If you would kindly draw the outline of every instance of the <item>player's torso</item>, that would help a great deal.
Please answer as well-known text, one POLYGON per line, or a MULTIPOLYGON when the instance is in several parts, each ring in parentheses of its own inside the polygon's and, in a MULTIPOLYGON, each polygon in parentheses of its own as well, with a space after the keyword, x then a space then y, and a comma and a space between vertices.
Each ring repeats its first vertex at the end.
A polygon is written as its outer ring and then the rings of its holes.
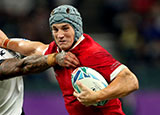
MULTIPOLYGON (((102 107, 97 107, 93 106, 87 107, 87 108, 80 103, 78 101, 73 95, 73 92, 74 90, 71 83, 71 73, 72 73, 74 69, 66 68, 62 67, 56 68, 55 66, 55 71, 57 75, 56 77, 58 81, 60 86, 63 93, 64 98, 66 106, 67 109, 70 114, 82 115, 83 114, 101 115, 106 115, 110 114, 110 110, 112 113, 112 110, 115 111, 120 114, 120 113, 123 115, 123 113, 120 108, 121 108, 121 103, 118 98, 111 101, 109 101, 109 103, 102 107), (110 109, 106 110, 106 108, 112 108, 113 106, 113 109, 109 110, 110 109), (78 112, 79 114, 76 113, 78 112), (119 111, 116 111, 117 110, 119 111)), ((106 67, 104 63, 103 62, 104 59, 103 58, 100 60, 95 57, 94 58, 94 53, 97 52, 97 53, 100 52, 105 55, 107 54, 110 55, 105 51, 99 50, 99 51, 95 51, 95 49, 93 48, 89 49, 82 50, 76 51, 74 51, 74 53, 80 61, 81 65, 79 66, 84 66, 93 68, 97 70, 101 73, 104 73, 106 67), (76 53, 79 52, 81 53, 76 53)), ((108 76, 103 74, 104 77, 109 79, 108 76)))
MULTIPOLYGON (((89 44, 87 43, 92 41, 84 41, 83 43, 78 45, 77 47, 70 51, 73 53, 74 53, 79 60, 81 64, 80 66, 84 66, 93 68, 97 68, 99 63, 103 63, 101 59, 101 62, 94 57, 94 53, 96 52, 100 52, 107 53, 102 47, 95 43, 96 42, 90 43, 89 44)), ((73 92, 74 90, 72 86, 71 79, 71 73, 73 72, 74 68, 68 68, 57 66, 53 68, 55 69, 54 70, 56 74, 56 77, 59 83, 61 89, 63 93, 63 95, 65 98, 66 103, 70 103, 76 99, 73 95, 73 92)), ((54 49, 58 49, 56 48, 51 48, 54 49)), ((56 52, 56 50, 52 51, 55 52, 56 52)), ((53 45, 54 47, 56 46, 54 45, 53 45)))
MULTIPOLYGON (((79 60, 81 64, 80 66, 83 66, 90 67, 96 70, 102 74, 106 79, 110 80, 109 76, 110 75, 105 73, 107 73, 106 69, 106 65, 110 66, 113 62, 117 61, 111 58, 113 57, 103 48, 98 44, 91 39, 87 39, 81 43, 71 51, 71 52, 75 54, 79 60), (107 60, 111 60, 112 61, 109 61, 107 60), (95 56, 96 54, 96 58, 95 56), (107 61, 107 63, 105 62, 107 61)), ((71 83, 71 74, 73 70, 73 69, 56 66, 54 69, 56 74, 56 77, 62 90, 66 106, 68 111, 72 113, 75 108, 75 113, 78 111, 83 114, 82 110, 83 111, 89 111, 90 115, 91 114, 95 113, 92 108, 96 109, 95 107, 86 109, 83 105, 79 103, 75 97, 73 96, 73 92, 74 90, 71 83)), ((117 99, 114 100, 110 102, 113 107, 115 105, 118 109, 120 106, 120 101, 117 99)), ((106 106, 110 106, 110 103, 109 105, 107 104, 106 106)), ((98 110, 102 108, 97 108, 98 110)), ((57 48, 53 48, 51 49, 55 49, 57 48)), ((56 50, 53 51, 56 52, 56 50)))
MULTIPOLYGON (((23 83, 23 78, 21 77, 17 77, 15 78, 14 78, 6 80, 0 81, 0 115, 20 115, 21 111, 22 111, 23 97, 24 88, 23 83)), ((19 55, 13 52, 6 50, 2 48, 0 48, 0 60, 16 57, 18 58, 19 55)))

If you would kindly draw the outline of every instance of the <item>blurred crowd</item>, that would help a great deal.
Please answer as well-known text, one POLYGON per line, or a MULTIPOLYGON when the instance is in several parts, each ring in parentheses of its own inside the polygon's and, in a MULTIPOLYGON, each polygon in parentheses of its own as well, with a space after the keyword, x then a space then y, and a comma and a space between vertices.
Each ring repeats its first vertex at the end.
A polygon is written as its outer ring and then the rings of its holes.
MULTIPOLYGON (((122 63, 126 63, 128 66, 132 67, 132 65, 139 64, 145 65, 145 67, 152 67, 146 70, 141 68, 136 65, 137 71, 138 75, 140 81, 140 85, 147 86, 147 88, 149 83, 151 88, 153 86, 160 87, 158 82, 156 86, 156 84, 159 80, 159 69, 154 69, 151 73, 153 67, 160 67, 160 0, 97 0, 37 0, 1 0, 0 5, 0 28, 10 37, 17 37, 28 38, 29 40, 40 41, 44 43, 49 43, 53 40, 49 26, 49 22, 48 21, 51 10, 59 5, 64 4, 70 4, 76 7, 82 15, 84 23, 87 17, 94 20, 89 20, 89 23, 84 24, 84 30, 87 24, 87 33, 97 33, 96 29, 92 29, 94 25, 97 29, 98 26, 105 30, 103 32, 112 34, 117 45, 116 47, 119 53, 119 55, 122 59, 122 63), (90 17, 91 16, 87 14, 94 14, 94 17, 90 17), (154 76, 154 79, 150 79, 150 77, 154 76), (96 10, 90 8, 95 8, 96 5, 96 10), (90 11, 92 13, 86 13, 90 11), (95 23, 95 19, 97 19, 95 23), (139 74, 138 72, 139 68, 139 74)), ((37 78, 33 75, 29 75, 35 77, 27 77, 28 81, 29 81, 27 87, 32 90, 34 85, 36 90, 40 87, 40 89, 50 89, 48 82, 44 86, 46 77, 37 78), (33 85, 31 85, 30 78, 32 81, 33 85), (39 80, 39 82, 36 81, 39 80)), ((35 76, 46 76, 52 72, 48 70, 47 72, 38 74, 35 76)), ((55 79, 50 77, 50 81, 55 81, 55 79)), ((27 79, 25 83, 27 84, 27 79)))
POLYGON ((119 0, 115 1, 111 0, 104 0, 102 10, 101 9, 102 13, 101 16, 103 20, 102 24, 106 27, 107 32, 109 32, 113 33, 116 37, 119 44, 120 54, 124 56, 124 61, 125 59, 126 63, 131 65, 134 63, 141 63, 156 66, 160 66, 160 0, 119 0))
MULTIPOLYGON (((120 49, 120 54, 123 55, 125 62, 131 64, 136 62, 139 63, 145 63, 154 65, 158 65, 160 62, 160 0, 115 0, 117 1, 109 0, 101 0, 97 6, 99 11, 97 16, 101 22, 101 26, 105 28, 105 31, 114 35, 116 39, 115 40, 119 45, 118 49, 120 49)), ((10 37, 22 37, 27 38, 31 40, 37 40, 45 43, 49 43, 52 39, 48 22, 49 15, 52 9, 57 6, 61 4, 71 4, 77 8, 81 11, 81 8, 85 1, 81 0, 35 0, 1 0, 0 7, 0 28, 10 37)), ((89 28, 90 24, 86 27, 89 28)), ((85 10, 87 11, 91 11, 93 10, 85 10)), ((89 1, 94 3, 92 0, 89 1)), ((82 18, 85 20, 85 17, 82 18)), ((96 31, 91 32, 95 33, 96 31)), ((91 23, 94 24, 95 22, 91 23)))
POLYGON ((0 7, 0 28, 10 37, 20 37, 27 38, 31 40, 37 40, 46 43, 50 43, 48 42, 52 41, 51 36, 48 19, 51 11, 52 9, 61 4, 71 4, 77 7, 80 1, 78 0, 1 0, 0 7))

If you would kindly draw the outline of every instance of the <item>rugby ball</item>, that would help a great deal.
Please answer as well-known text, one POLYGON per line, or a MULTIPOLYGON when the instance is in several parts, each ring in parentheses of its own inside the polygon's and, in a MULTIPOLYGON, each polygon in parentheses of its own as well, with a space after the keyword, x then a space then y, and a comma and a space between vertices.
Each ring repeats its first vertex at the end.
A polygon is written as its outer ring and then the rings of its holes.
MULTIPOLYGON (((108 86, 108 84, 102 75, 95 70, 91 68, 87 67, 79 67, 77 68, 73 71, 71 75, 72 77, 71 82, 72 80, 72 85, 75 91, 77 91, 79 94, 81 91, 81 90, 76 83, 77 80, 81 82, 82 84, 96 92, 97 91, 103 89, 108 86)), ((107 101, 107 100, 99 102, 95 104, 93 105, 95 106, 100 106, 104 105, 107 101)))

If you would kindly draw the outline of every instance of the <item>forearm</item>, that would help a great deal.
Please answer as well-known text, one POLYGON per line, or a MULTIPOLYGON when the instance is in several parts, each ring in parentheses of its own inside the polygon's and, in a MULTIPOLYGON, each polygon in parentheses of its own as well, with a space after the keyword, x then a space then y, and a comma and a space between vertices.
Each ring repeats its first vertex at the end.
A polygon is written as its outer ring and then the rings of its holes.
POLYGON ((55 58, 56 60, 55 54, 51 54, 49 55, 43 56, 37 55, 29 56, 23 59, 8 59, 3 62, 0 66, 0 80, 8 79, 14 77, 18 76, 23 75, 34 73, 41 72, 47 69, 52 66, 55 66, 56 64, 56 62, 55 58))
POLYGON ((0 31, 0 47, 10 49, 17 52, 21 53, 21 54, 26 56, 30 54, 27 53, 33 54, 31 53, 34 52, 34 48, 32 52, 31 48, 34 46, 30 47, 30 44, 29 46, 28 41, 25 41, 21 39, 17 40, 13 40, 9 39, 5 33, 1 30, 0 31))
POLYGON ((38 55, 42 55, 42 54, 44 50, 44 49, 48 46, 40 42, 34 41, 30 41, 17 38, 18 39, 5 39, 1 45, 1 47, 13 50, 14 51, 18 52, 23 55, 28 56, 35 54, 38 55))
POLYGON ((97 97, 98 97, 97 101, 106 100, 106 99, 108 100, 112 99, 119 98, 123 97, 138 89, 139 87, 138 81, 135 75, 127 68, 125 69, 121 72, 118 75, 106 88, 100 91, 99 92, 97 97))
POLYGON ((19 74, 20 70, 18 65, 19 65, 23 62, 19 60, 21 59, 12 58, 14 59, 8 59, 3 62, 0 66, 0 80, 2 80, 10 78, 15 76, 19 74))
POLYGON ((17 40, 19 39, 14 40, 10 39, 5 39, 7 40, 4 40, 1 46, 1 47, 9 49, 13 51, 18 52, 23 55, 26 56, 30 55, 30 53, 31 55, 34 50, 33 48, 31 51, 29 43, 27 42, 29 41, 25 41, 21 39, 17 40))

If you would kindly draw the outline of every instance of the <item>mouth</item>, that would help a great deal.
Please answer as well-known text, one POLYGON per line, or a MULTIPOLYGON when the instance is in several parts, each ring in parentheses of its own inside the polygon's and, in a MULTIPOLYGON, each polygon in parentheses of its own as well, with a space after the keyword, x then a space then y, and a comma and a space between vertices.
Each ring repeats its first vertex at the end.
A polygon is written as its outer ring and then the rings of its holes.
POLYGON ((62 45, 67 43, 67 41, 65 40, 60 40, 59 43, 59 45, 62 45))

